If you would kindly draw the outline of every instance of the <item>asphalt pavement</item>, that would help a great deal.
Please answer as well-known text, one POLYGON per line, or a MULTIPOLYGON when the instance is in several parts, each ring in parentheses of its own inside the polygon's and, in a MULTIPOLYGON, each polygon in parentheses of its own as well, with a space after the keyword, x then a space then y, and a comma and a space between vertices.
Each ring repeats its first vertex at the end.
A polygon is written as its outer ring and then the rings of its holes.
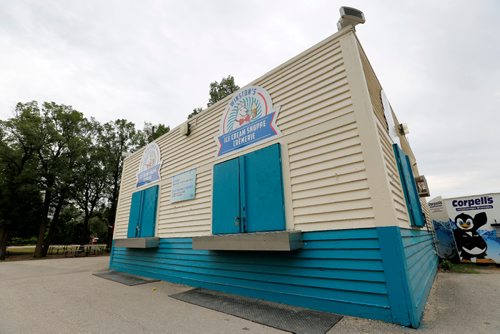
MULTIPOLYGON (((7 262, 0 263, 0 334, 35 333, 174 333, 212 333, 216 334, 233 333, 285 333, 279 330, 229 315, 182 302, 167 296, 185 291, 191 288, 162 281, 134 286, 128 286, 97 277, 91 273, 107 270, 109 257, 88 257, 84 258, 72 258, 7 262)), ((431 293, 421 328, 416 330, 372 320, 349 317, 345 317, 330 330, 327 334, 353 333, 500 333, 500 269, 492 268, 479 274, 461 274, 439 273, 431 293)))

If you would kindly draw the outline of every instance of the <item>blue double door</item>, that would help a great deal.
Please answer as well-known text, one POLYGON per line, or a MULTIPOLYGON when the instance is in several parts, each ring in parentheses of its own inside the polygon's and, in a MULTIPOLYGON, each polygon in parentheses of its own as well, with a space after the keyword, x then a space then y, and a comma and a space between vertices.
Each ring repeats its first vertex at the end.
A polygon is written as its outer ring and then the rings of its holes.
POLYGON ((251 232, 279 231, 285 229, 285 217, 283 193, 281 156, 279 143, 264 148, 224 162, 214 166, 213 183, 213 197, 212 230, 213 234, 229 234, 251 232))
POLYGON ((127 237, 129 238, 152 237, 155 235, 156 212, 157 211, 158 193, 159 186, 157 185, 134 193, 133 192, 132 197, 130 210, 129 223, 127 237))

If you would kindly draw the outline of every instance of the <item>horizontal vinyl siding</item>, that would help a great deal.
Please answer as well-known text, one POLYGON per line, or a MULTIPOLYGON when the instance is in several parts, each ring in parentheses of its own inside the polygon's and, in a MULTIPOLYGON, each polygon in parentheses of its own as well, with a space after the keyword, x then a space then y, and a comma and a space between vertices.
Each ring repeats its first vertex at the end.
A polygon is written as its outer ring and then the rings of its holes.
POLYGON ((381 92, 382 88, 371 65, 368 60, 364 51, 361 47, 359 47, 361 59, 365 76, 367 83, 371 102, 373 110, 375 114, 377 120, 383 127, 387 132, 388 124, 384 112, 381 96, 381 92))
POLYGON ((398 221, 398 225, 401 227, 410 227, 410 222, 406 202, 402 188, 400 176, 398 171, 396 159, 394 155, 393 148, 388 135, 385 131, 380 128, 380 123, 377 124, 380 141, 382 148, 385 163, 385 167, 388 179, 394 207, 395 207, 396 217, 398 221))
POLYGON ((311 131, 306 135, 297 137, 289 141, 288 146, 293 213, 296 229, 304 231, 310 231, 359 226, 370 226, 374 224, 373 207, 369 192, 366 171, 362 155, 360 139, 351 107, 348 112, 343 113, 323 131, 311 131))
POLYGON ((397 225, 401 227, 410 227, 410 222, 408 212, 399 174, 397 167, 396 160, 393 151, 392 142, 388 134, 388 124, 385 116, 380 94, 382 88, 362 48, 359 47, 364 73, 366 78, 371 101, 376 118, 377 131, 380 145, 382 149, 385 169, 396 214, 397 225))
POLYGON ((349 230, 303 233, 304 249, 292 252, 215 252, 191 249, 191 238, 161 239, 159 248, 148 250, 114 248, 112 252, 111 269, 198 287, 201 287, 289 304, 345 314, 368 317, 390 321, 390 311, 384 274, 376 231, 372 229, 349 230))
MULTIPOLYGON (((335 38, 330 38, 251 83, 263 87, 271 94, 274 106, 281 107, 277 122, 283 136, 268 143, 281 142, 285 162, 289 153, 287 147, 289 143, 291 167, 289 172, 285 170, 284 177, 293 177, 293 187, 288 180, 284 180, 286 196, 298 204, 292 215, 294 222, 287 222, 287 227, 307 230, 373 226, 373 215, 370 200, 367 196, 366 176, 356 127, 353 120, 353 112, 340 45, 335 38), (321 182, 316 192, 307 183, 312 178, 321 182), (315 133, 313 140, 300 140, 310 137, 311 132, 315 133), (328 124, 334 124, 335 128, 327 129, 328 124), (335 205, 330 205, 328 201, 335 201, 335 205)), ((220 160, 215 159, 217 145, 215 141, 223 112, 231 97, 227 97, 191 120, 191 134, 187 137, 180 134, 177 128, 156 140, 160 148, 162 160, 157 231, 159 237, 187 237, 211 234, 212 170, 214 163, 237 156, 233 153, 220 160), (171 176, 197 167, 196 199, 170 204, 171 176)), ((128 225, 130 198, 135 189, 135 177, 142 154, 141 150, 126 158, 115 230, 115 238, 125 237, 128 225)))
POLYGON ((164 237, 177 236, 191 236, 202 235, 211 233, 211 205, 212 183, 212 170, 205 170, 197 172, 196 187, 196 196, 194 200, 170 203, 171 186, 171 182, 166 183, 162 192, 162 195, 160 199, 158 227, 158 235, 164 237))
POLYGON ((401 233, 406 261, 409 290, 413 304, 412 307, 416 318, 420 319, 424 310, 428 295, 433 283, 437 270, 438 259, 435 250, 431 233, 425 231, 413 229, 401 229, 401 233))
POLYGON ((432 228, 431 212, 428 204, 424 197, 421 197, 420 200, 422 210, 425 216, 425 223, 426 225, 429 229, 432 228))
POLYGON ((120 186, 120 191, 117 206, 114 231, 114 238, 123 238, 127 237, 129 214, 131 202, 131 194, 137 190, 135 186, 137 182, 136 175, 138 171, 138 166, 142 157, 143 147, 137 153, 132 155, 125 159, 120 186), (131 168, 132 165, 136 168, 131 168))

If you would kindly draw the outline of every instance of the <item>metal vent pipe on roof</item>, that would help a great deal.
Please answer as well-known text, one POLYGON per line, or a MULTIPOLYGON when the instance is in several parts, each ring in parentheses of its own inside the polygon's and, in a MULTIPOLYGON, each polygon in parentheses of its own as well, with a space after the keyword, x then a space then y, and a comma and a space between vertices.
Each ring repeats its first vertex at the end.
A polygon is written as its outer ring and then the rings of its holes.
POLYGON ((350 7, 346 7, 344 6, 339 8, 340 16, 341 16, 337 24, 337 27, 339 31, 344 28, 348 26, 352 26, 353 30, 357 24, 364 24, 366 20, 365 19, 363 12, 357 9, 350 7))

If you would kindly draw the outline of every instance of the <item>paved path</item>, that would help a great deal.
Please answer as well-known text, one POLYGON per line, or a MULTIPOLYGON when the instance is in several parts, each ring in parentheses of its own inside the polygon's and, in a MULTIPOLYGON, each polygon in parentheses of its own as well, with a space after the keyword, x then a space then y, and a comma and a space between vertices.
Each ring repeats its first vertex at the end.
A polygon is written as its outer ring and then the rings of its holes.
POLYGON ((480 274, 439 273, 430 294, 421 326, 418 330, 412 329, 372 320, 348 317, 344 317, 328 334, 374 333, 395 334, 401 333, 408 334, 487 334, 500 334, 500 269, 495 267, 489 267, 485 269, 479 269, 480 274))
MULTIPOLYGON (((93 272, 107 270, 109 257, 88 257, 47 260, 8 262, 0 263, 0 334, 35 333, 181 333, 212 333, 216 334, 233 333, 285 333, 278 330, 228 315, 171 299, 168 295, 184 291, 190 288, 165 282, 158 282, 130 287, 93 276, 93 272)), ((424 320, 422 328, 417 331, 377 321, 346 317, 330 330, 328 334, 353 333, 500 333, 500 270, 492 270, 485 274, 440 274, 434 287, 424 320)))
POLYGON ((184 291, 190 288, 163 282, 158 282, 130 287, 94 276, 91 273, 107 269, 109 257, 88 257, 47 260, 8 262, 0 263, 0 334, 23 333, 51 334, 58 333, 135 333, 170 333, 174 334, 185 333, 283 333, 283 332, 255 323, 172 299, 168 295, 184 291))

